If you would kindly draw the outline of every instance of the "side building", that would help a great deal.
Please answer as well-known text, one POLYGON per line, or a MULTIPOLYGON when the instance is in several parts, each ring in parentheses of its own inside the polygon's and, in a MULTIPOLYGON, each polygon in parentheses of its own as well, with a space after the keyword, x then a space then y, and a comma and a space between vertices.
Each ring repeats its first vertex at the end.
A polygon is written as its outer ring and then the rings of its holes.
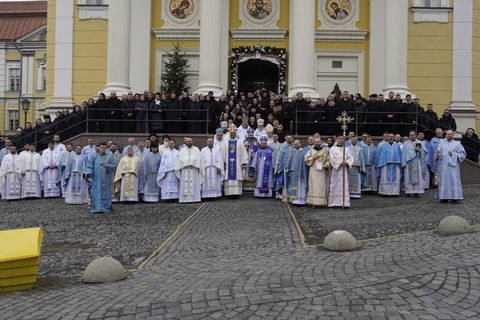
POLYGON ((40 117, 45 111, 47 60, 46 54, 47 22, 47 1, 32 1, 28 2, 0 2, 0 132, 4 135, 13 135, 18 127, 23 127, 27 121, 34 125, 36 119, 40 117))

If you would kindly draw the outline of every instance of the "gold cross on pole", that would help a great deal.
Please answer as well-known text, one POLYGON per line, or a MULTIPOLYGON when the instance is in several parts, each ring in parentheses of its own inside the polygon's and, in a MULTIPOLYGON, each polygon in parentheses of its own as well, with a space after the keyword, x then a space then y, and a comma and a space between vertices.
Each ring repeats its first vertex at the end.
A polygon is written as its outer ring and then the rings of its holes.
POLYGON ((346 131, 348 127, 348 123, 349 125, 354 119, 354 118, 349 116, 346 111, 343 111, 340 116, 339 116, 336 118, 337 122, 341 123, 341 127, 343 131, 343 135, 345 136, 346 135, 346 131))

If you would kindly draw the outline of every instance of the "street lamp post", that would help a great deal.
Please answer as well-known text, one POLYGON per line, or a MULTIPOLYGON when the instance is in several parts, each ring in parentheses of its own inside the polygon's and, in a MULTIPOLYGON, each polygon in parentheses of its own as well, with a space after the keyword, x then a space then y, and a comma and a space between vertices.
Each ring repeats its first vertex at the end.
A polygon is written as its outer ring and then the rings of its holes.
POLYGON ((32 102, 25 98, 21 101, 21 105, 25 115, 24 124, 24 128, 26 127, 27 119, 27 115, 30 108, 31 103, 32 102))

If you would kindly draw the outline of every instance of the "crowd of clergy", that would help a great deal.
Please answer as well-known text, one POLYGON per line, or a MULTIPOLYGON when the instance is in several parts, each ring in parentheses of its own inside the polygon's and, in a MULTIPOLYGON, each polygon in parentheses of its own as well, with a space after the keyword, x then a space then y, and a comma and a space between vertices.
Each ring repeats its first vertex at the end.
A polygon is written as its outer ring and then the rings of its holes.
POLYGON ((453 140, 453 130, 442 131, 439 127, 435 132, 435 137, 427 141, 422 133, 411 132, 405 137, 386 132, 378 145, 374 145, 372 137, 365 133, 358 138, 352 131, 347 137, 342 135, 328 137, 323 141, 318 133, 309 137, 305 146, 290 133, 285 133, 285 141, 281 144, 270 123, 264 126, 264 120, 259 119, 255 131, 245 122, 238 128, 233 124, 219 128, 213 137, 208 138, 206 148, 198 149, 191 137, 185 137, 182 145, 176 148, 175 141, 166 135, 158 142, 156 135, 152 135, 144 142, 129 138, 127 145, 120 150, 115 142, 96 144, 92 137, 85 146, 61 143, 59 134, 48 142, 48 147, 39 154, 34 144, 26 144, 20 154, 10 140, 6 139, 5 146, 0 152, 0 192, 3 200, 64 197, 66 204, 89 204, 91 212, 108 212, 112 210, 112 202, 193 202, 225 196, 240 196, 244 192, 253 192, 254 196, 263 198, 274 197, 295 205, 308 205, 318 207, 350 207, 350 198, 361 198, 362 193, 377 193, 384 196, 399 196, 402 190, 407 197, 418 197, 430 187, 437 187, 435 198, 439 200, 453 202, 463 199, 460 175, 460 163, 466 158, 466 153, 460 142, 453 140))

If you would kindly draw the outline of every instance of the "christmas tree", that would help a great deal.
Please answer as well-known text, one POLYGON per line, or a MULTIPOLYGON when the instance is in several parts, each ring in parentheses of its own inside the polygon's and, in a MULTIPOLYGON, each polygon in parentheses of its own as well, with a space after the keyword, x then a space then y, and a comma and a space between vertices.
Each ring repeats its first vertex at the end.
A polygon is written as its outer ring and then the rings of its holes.
POLYGON ((186 90, 190 89, 186 86, 187 69, 189 68, 188 60, 185 55, 181 50, 181 43, 177 42, 172 44, 173 49, 172 52, 168 53, 168 60, 164 64, 164 68, 165 72, 163 78, 163 84, 161 89, 164 93, 168 93, 175 92, 178 96, 182 90, 186 90))

